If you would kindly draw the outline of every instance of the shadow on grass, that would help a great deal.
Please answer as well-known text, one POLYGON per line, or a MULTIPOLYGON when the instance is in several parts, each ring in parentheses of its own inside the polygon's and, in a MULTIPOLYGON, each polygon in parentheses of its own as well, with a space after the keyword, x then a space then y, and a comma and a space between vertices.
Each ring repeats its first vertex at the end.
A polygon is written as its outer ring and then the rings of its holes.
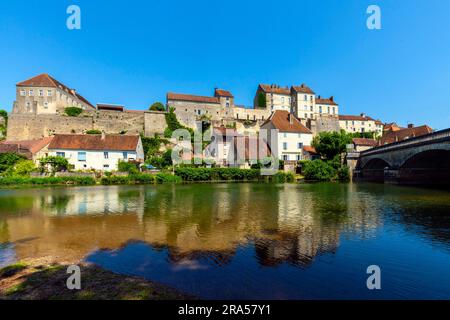
POLYGON ((68 290, 66 283, 70 275, 66 272, 68 266, 60 265, 38 265, 34 266, 23 263, 18 263, 0 270, 0 300, 178 300, 193 299, 193 297, 181 293, 169 287, 139 278, 124 276, 110 272, 93 265, 80 264, 81 272, 81 290, 68 290))

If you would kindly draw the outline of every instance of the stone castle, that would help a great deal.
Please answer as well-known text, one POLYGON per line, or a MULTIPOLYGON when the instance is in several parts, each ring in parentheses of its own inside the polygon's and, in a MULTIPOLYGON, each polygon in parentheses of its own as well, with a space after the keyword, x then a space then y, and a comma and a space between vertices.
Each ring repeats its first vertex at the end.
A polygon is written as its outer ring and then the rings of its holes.
MULTIPOLYGON (((8 123, 7 139, 13 141, 35 139, 51 136, 55 134, 81 134, 91 130, 97 130, 109 134, 131 134, 142 133, 146 136, 162 135, 166 129, 165 112, 126 110, 124 106, 110 105, 99 105, 95 106, 77 92, 47 74, 42 74, 16 84, 16 98, 8 123), (65 114, 66 107, 76 107, 84 110, 78 117, 70 117, 65 114)), ((262 125, 270 116, 273 111, 284 110, 291 112, 315 134, 322 131, 338 131, 345 126, 339 115, 339 106, 333 97, 325 99, 317 96, 313 90, 306 85, 286 87, 260 84, 257 89, 252 108, 235 104, 233 93, 222 89, 214 89, 214 96, 202 96, 187 94, 167 93, 166 107, 173 109, 179 121, 184 125, 196 129, 200 121, 210 121, 214 127, 232 127, 241 133, 257 133, 262 125)), ((373 121, 374 129, 377 125, 375 120, 368 117, 359 119, 364 127, 365 122, 373 121)))

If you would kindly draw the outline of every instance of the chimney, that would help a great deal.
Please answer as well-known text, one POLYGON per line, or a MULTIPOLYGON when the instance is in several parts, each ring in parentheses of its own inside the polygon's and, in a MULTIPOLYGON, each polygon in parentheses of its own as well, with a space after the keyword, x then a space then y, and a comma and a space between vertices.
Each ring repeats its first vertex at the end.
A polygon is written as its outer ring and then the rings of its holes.
POLYGON ((409 129, 414 128, 414 124, 410 123, 409 125, 408 123, 408 127, 409 129))
POLYGON ((331 96, 330 99, 333 103, 334 101, 334 96, 331 96))
POLYGON ((364 113, 359 114, 361 115, 361 117, 365 118, 366 116, 366 114, 364 113))

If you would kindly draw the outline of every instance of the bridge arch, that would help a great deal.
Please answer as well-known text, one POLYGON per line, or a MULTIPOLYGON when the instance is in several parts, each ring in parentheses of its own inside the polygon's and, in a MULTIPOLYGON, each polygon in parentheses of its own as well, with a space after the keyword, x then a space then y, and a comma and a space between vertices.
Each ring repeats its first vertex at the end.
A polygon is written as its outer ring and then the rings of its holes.
POLYGON ((366 170, 383 170, 386 168, 391 168, 391 165, 385 160, 381 158, 371 158, 361 166, 361 169, 366 170))
POLYGON ((442 149, 435 149, 433 150, 425 150, 414 155, 405 160, 399 169, 399 177, 402 183, 410 183, 426 185, 430 184, 450 186, 450 150, 442 149))

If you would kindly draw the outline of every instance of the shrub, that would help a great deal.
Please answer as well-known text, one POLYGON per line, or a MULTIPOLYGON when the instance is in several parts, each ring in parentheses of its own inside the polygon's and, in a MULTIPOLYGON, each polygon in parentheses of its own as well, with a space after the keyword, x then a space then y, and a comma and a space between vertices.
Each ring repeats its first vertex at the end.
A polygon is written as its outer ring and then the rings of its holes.
POLYGON ((139 172, 139 171, 135 163, 124 161, 119 161, 118 166, 118 171, 121 172, 129 172, 127 173, 134 174, 139 172))
POLYGON ((315 160, 304 164, 303 172, 305 179, 309 180, 324 181, 328 181, 333 180, 336 175, 336 170, 330 165, 326 162, 321 160, 315 160))
POLYGON ((45 172, 48 167, 51 167, 49 168, 53 174, 55 172, 65 171, 69 169, 69 163, 67 159, 63 157, 57 156, 51 156, 43 158, 42 157, 39 161, 41 170, 41 172, 45 172))
POLYGON ((166 109, 166 107, 160 102, 157 102, 153 103, 149 109, 151 111, 165 111, 166 109))
POLYGON ((14 175, 25 176, 29 176, 31 173, 32 172, 36 170, 36 167, 33 161, 29 160, 21 160, 17 162, 14 167, 13 172, 14 175))
POLYGON ((156 182, 161 183, 179 183, 183 180, 178 176, 174 175, 165 173, 158 173, 156 176, 156 182))
POLYGON ((247 180, 258 180, 261 178, 260 174, 260 170, 256 169, 223 168, 206 168, 184 167, 180 167, 175 169, 175 174, 181 177, 183 181, 207 181, 230 180, 240 181, 247 180))
POLYGON ((91 177, 46 177, 40 178, 18 177, 8 177, 6 178, 0 178, 0 185, 8 186, 13 185, 62 185, 66 184, 79 185, 92 185, 96 184, 96 180, 91 177))
POLYGON ((340 181, 345 182, 350 180, 350 174, 349 167, 347 166, 341 166, 343 167, 339 168, 337 174, 339 182, 340 181))
POLYGON ((2 173, 6 171, 11 171, 15 164, 21 160, 25 160, 25 157, 14 153, 3 153, 5 154, 0 154, 0 173, 2 173))
POLYGON ((80 108, 76 107, 66 107, 64 110, 66 115, 70 117, 77 117, 84 111, 80 108))

